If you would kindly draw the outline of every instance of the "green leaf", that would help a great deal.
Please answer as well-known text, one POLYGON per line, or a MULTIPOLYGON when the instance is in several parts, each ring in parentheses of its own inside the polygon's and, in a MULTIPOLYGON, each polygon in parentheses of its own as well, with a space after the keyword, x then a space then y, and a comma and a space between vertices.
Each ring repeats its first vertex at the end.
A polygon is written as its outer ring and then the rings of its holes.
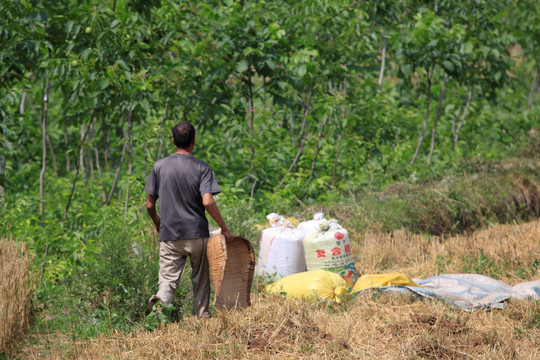
POLYGON ((442 63, 445 69, 451 72, 454 71, 454 65, 451 61, 447 60, 444 60, 442 63))
POLYGON ((256 53, 257 55, 261 55, 261 51, 258 49, 249 47, 243 50, 244 57, 245 56, 247 56, 253 53, 256 53))
POLYGON ((110 81, 107 79, 101 79, 99 82, 99 86, 101 90, 103 90, 107 88, 110 84, 110 81))
POLYGON ((236 70, 238 73, 242 73, 248 70, 248 65, 246 61, 240 61, 236 66, 236 70))
POLYGON ((412 64, 402 64, 401 66, 401 70, 406 77, 412 73, 412 64))
POLYGON ((68 21, 67 22, 65 26, 65 31, 68 35, 70 33, 73 27, 74 23, 74 21, 70 20, 68 21))
POLYGON ((297 73, 299 77, 303 77, 307 72, 307 67, 304 63, 297 68, 297 73))
POLYGON ((466 42, 462 44, 462 52, 466 54, 469 54, 473 52, 473 44, 470 42, 466 42))
POLYGON ((275 70, 275 63, 271 60, 266 60, 266 64, 271 70, 275 70))

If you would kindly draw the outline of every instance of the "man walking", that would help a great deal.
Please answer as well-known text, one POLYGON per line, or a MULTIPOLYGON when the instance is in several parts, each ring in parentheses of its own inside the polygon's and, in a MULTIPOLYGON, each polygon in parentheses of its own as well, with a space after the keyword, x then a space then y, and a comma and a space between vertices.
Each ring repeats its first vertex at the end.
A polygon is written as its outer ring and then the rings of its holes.
POLYGON ((156 162, 148 179, 145 189, 147 193, 146 208, 159 233, 160 249, 160 263, 158 290, 150 299, 150 307, 159 301, 165 306, 171 304, 188 256, 192 267, 193 305, 193 315, 200 317, 210 317, 209 305, 210 289, 209 268, 206 251, 209 234, 208 222, 205 215, 205 209, 219 226, 228 243, 232 238, 232 234, 223 219, 213 196, 221 191, 209 165, 191 155, 195 144, 195 128, 187 122, 180 122, 172 128, 173 141, 176 146, 175 153, 156 162), (160 216, 156 209, 156 203, 159 198, 160 216))

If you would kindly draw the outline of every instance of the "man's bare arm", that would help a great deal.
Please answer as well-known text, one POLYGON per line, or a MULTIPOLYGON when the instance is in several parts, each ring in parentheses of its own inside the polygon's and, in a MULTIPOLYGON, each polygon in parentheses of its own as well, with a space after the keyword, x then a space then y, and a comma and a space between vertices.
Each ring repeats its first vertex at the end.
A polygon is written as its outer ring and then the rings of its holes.
POLYGON ((156 206, 157 198, 154 197, 148 194, 147 199, 145 205, 147 209, 147 211, 152 220, 155 225, 157 231, 159 234, 160 227, 160 223, 161 221, 156 209, 156 206))
POLYGON ((206 210, 210 215, 216 222, 221 229, 221 232, 225 237, 228 243, 231 241, 233 236, 222 217, 218 207, 211 193, 205 193, 202 198, 203 198, 203 204, 206 210))

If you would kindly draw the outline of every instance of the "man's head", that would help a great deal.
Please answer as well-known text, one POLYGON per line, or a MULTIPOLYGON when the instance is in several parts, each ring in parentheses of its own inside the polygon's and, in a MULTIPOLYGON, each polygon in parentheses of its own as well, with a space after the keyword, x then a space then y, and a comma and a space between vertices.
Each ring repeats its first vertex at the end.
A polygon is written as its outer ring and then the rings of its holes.
POLYGON ((182 149, 186 149, 190 147, 194 140, 195 136, 195 128, 190 123, 184 122, 180 122, 172 128, 173 140, 176 147, 182 149))

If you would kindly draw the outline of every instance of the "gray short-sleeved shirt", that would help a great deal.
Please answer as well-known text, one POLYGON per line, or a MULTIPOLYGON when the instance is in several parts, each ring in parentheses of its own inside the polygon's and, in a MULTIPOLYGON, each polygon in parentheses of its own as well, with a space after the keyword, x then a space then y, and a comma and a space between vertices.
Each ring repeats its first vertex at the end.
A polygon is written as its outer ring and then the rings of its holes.
POLYGON ((201 197, 206 193, 216 194, 221 192, 217 182, 209 165, 189 154, 179 154, 175 153, 156 162, 146 183, 145 192, 154 197, 159 199, 159 205, 161 221, 159 236, 160 241, 176 240, 194 238, 209 237, 208 222, 205 215, 205 210, 201 197))

